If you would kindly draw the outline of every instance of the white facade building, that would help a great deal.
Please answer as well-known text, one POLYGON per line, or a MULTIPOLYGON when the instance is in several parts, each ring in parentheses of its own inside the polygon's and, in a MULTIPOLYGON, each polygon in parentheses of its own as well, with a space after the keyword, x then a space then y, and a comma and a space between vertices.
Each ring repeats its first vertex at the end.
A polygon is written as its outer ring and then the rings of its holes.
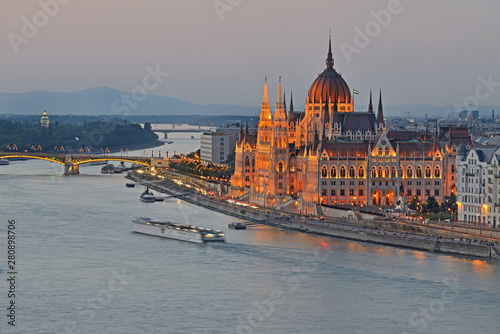
POLYGON ((456 165, 456 190, 458 210, 458 220, 471 224, 499 228, 500 216, 500 147, 496 146, 474 147, 467 151, 465 145, 461 145, 457 156, 456 165))
MULTIPOLYGON (((214 132, 204 132, 201 136, 201 146, 200 159, 203 161, 210 162, 216 164, 222 164, 226 161, 227 157, 231 152, 231 136, 225 134, 214 132)), ((234 149, 235 144, 233 144, 234 149)))

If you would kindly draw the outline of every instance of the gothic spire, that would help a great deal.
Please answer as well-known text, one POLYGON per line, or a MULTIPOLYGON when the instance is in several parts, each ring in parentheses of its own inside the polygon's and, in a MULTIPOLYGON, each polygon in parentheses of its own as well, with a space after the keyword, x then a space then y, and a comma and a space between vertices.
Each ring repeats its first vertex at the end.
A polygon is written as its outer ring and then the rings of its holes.
POLYGON ((329 124, 330 120, 329 104, 328 99, 325 103, 324 108, 324 123, 326 127, 329 124))
POLYGON ((294 109, 293 102, 293 94, 291 91, 290 105, 288 117, 288 122, 289 124, 295 121, 294 109))
POLYGON ((279 81, 277 97, 276 108, 283 108, 282 92, 281 79, 281 74, 279 77, 279 81))
POLYGON ((370 88, 370 96, 369 105, 368 112, 373 113, 374 113, 372 99, 372 91, 370 88))
POLYGON ((380 89, 379 101, 378 108, 377 122, 380 126, 381 123, 385 128, 384 116, 383 115, 382 98, 382 94, 380 89))
POLYGON ((333 68, 334 62, 333 55, 332 55, 331 38, 331 32, 330 30, 329 41, 329 49, 327 57, 326 64, 327 68, 333 68))
POLYGON ((269 108, 268 87, 267 89, 267 78, 266 76, 265 81, 263 97, 262 108, 269 108))

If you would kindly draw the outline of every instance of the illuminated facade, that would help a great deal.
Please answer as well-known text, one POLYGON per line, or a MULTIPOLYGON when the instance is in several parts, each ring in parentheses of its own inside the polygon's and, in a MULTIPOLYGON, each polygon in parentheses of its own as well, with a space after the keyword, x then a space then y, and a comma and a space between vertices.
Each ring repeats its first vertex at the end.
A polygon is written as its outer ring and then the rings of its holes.
POLYGON ((498 228, 500 221, 500 147, 475 147, 468 150, 464 145, 460 146, 456 162, 457 170, 457 198, 458 220, 471 224, 498 228))
MULTIPOLYGON (((317 204, 333 205, 393 206, 400 196, 405 196, 408 201, 414 194, 424 201, 429 196, 434 196, 440 202, 454 191, 455 158, 457 146, 452 129, 445 129, 431 139, 398 140, 397 133, 387 133, 383 112, 382 95, 380 91, 377 113, 374 112, 371 91, 368 111, 354 113, 354 104, 347 82, 335 71, 330 41, 325 69, 312 84, 305 102, 305 111, 296 113, 291 99, 288 112, 282 91, 280 78, 274 116, 271 114, 266 79, 257 136, 242 132, 236 147, 235 172, 231 179, 231 195, 258 205, 278 208, 292 202, 298 203, 302 212, 312 214, 318 213, 317 204)), ((470 138, 465 136, 464 142, 470 142, 470 138)))

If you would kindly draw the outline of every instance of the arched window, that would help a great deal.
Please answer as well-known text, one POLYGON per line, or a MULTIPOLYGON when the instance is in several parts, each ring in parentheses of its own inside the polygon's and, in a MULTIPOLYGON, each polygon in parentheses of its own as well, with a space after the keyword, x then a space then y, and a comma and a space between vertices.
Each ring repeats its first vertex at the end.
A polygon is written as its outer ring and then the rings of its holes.
POLYGON ((279 162, 278 166, 278 170, 279 172, 283 172, 283 166, 284 166, 283 162, 279 162))
POLYGON ((389 156, 390 152, 389 148, 387 146, 385 149, 385 155, 388 156, 389 156))
POLYGON ((396 178, 397 176, 397 172, 395 166, 393 166, 391 172, 391 176, 392 178, 396 178))
POLYGON ((389 169, 390 171, 389 166, 386 166, 385 169, 385 177, 388 178, 389 178, 390 174, 389 169))
POLYGON ((407 178, 412 178, 413 176, 413 170, 411 166, 408 166, 407 169, 407 178))
POLYGON ((358 176, 359 178, 363 178, 364 176, 364 170, 363 166, 360 166, 358 172, 358 176))
POLYGON ((430 166, 426 166, 425 176, 426 178, 430 178, 431 176, 431 170, 430 166))
POLYGON ((454 173, 455 173, 455 166, 453 163, 451 166, 451 172, 454 173))
POLYGON ((351 166, 349 170, 349 176, 350 178, 354 178, 355 176, 355 170, 353 166, 351 166))
POLYGON ((255 166, 255 158, 252 158, 252 166, 255 166))
POLYGON ((416 177, 420 178, 421 176, 422 178, 422 170, 421 166, 417 166, 416 173, 416 177))
POLYGON ((322 178, 326 178, 327 176, 327 167, 325 164, 322 168, 321 175, 322 178))
POLYGON ((341 166, 340 171, 340 176, 341 178, 345 178, 346 176, 346 170, 344 166, 341 166))
POLYGON ((378 149, 378 156, 382 156, 383 154, 383 150, 380 146, 378 149))
POLYGON ((436 178, 440 178, 441 176, 440 170, 439 166, 436 166, 435 168, 434 175, 436 178))
POLYGON ((245 166, 250 166, 250 161, 249 157, 246 157, 245 160, 245 166))
POLYGON ((377 171, 375 166, 373 166, 371 172, 371 176, 372 178, 376 178, 377 177, 376 173, 377 175, 377 171))
POLYGON ((331 178, 335 178, 337 177, 337 173, 336 168, 335 166, 332 166, 330 172, 330 174, 331 178))
POLYGON ((403 165, 400 165, 401 176, 403 179, 404 175, 404 170, 405 172, 403 165))
POLYGON ((378 172, 378 176, 379 178, 383 178, 383 171, 382 166, 380 166, 378 172))

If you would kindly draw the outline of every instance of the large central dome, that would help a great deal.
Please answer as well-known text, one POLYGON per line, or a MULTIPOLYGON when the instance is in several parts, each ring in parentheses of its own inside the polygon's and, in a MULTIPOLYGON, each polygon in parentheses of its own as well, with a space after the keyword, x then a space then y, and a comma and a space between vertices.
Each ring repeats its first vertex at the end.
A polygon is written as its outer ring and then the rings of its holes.
POLYGON ((331 99, 332 103, 337 98, 337 103, 351 103, 351 95, 350 90, 347 84, 340 74, 337 73, 333 67, 334 63, 331 48, 331 41, 330 39, 328 56, 326 62, 327 67, 316 79, 312 84, 309 91, 307 102, 310 103, 325 103, 331 99))

